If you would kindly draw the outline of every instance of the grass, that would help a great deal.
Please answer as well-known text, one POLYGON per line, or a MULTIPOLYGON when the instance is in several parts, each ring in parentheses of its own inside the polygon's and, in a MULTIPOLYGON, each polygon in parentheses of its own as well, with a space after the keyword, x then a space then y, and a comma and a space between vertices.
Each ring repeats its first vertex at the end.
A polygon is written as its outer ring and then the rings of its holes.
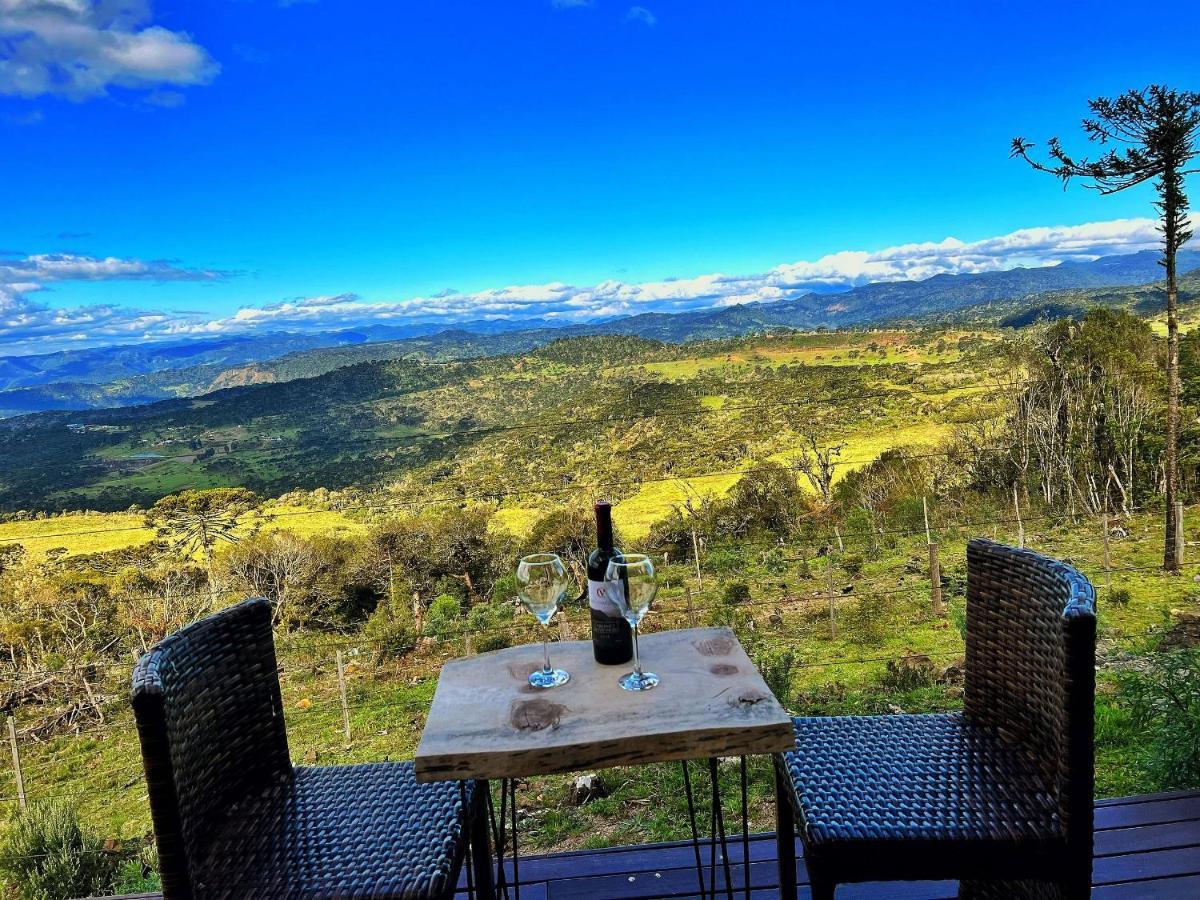
MULTIPOLYGON (((116 551, 146 543, 155 537, 155 531, 144 526, 144 517, 137 513, 75 513, 43 519, 0 523, 0 541, 20 543, 35 561, 43 560, 48 550, 61 548, 70 556, 116 551)), ((287 530, 302 536, 311 536, 317 534, 348 535, 365 533, 366 526, 349 518, 340 512, 291 504, 268 504, 262 510, 268 519, 263 530, 287 530)))
POLYGON ((0 539, 7 543, 15 541, 23 546, 34 560, 43 560, 48 550, 62 548, 67 551, 66 556, 114 551, 147 542, 154 537, 154 530, 144 527, 142 515, 136 514, 101 514, 79 513, 29 521, 13 521, 0 523, 0 539))

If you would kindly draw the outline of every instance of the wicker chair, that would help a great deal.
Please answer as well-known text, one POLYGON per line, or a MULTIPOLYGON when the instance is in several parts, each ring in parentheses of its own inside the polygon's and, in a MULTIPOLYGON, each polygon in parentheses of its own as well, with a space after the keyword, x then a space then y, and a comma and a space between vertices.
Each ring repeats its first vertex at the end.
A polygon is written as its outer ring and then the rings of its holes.
POLYGON ((832 900, 838 882, 959 879, 961 898, 1081 898, 1089 896, 1093 841, 1095 604, 1093 586, 1073 568, 1034 553, 976 539, 968 547, 967 628, 963 714, 795 718, 796 749, 776 757, 777 809, 781 885, 796 885, 795 826, 799 825, 813 900, 832 900))
POLYGON ((484 793, 470 782, 417 785, 411 764, 399 763, 293 768, 289 757, 268 602, 255 598, 228 608, 169 636, 140 660, 133 675, 132 703, 138 725, 165 900, 224 897, 305 898, 435 898, 452 896, 464 857, 468 826, 476 879, 491 887, 486 832, 478 814, 484 793))

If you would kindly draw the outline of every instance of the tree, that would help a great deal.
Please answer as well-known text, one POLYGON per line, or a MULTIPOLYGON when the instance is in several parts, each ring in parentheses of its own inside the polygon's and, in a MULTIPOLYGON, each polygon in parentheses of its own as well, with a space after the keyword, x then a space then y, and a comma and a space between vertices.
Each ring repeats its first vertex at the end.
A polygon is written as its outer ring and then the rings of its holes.
POLYGON ((1139 90, 1132 90, 1114 99, 1103 97, 1088 101, 1093 117, 1083 119, 1082 127, 1089 140, 1103 146, 1113 143, 1124 145, 1121 149, 1109 149, 1096 159, 1074 158, 1063 149, 1057 137, 1048 141, 1049 162, 1035 160, 1028 154, 1034 145, 1019 136, 1012 141, 1012 156, 1026 161, 1035 169, 1057 176, 1067 186, 1073 177, 1088 180, 1087 187, 1109 195, 1154 180, 1163 238, 1163 261, 1167 277, 1168 354, 1167 359, 1168 402, 1165 458, 1166 529, 1164 549, 1164 569, 1179 571, 1175 540, 1176 523, 1175 506, 1178 490, 1179 401, 1180 397, 1177 264, 1177 251, 1192 237, 1184 177, 1200 170, 1186 168, 1198 155, 1197 136, 1200 126, 1200 93, 1174 91, 1158 84, 1139 90))
POLYGON ((218 543, 236 543, 239 539, 235 532, 243 516, 259 508, 260 500, 253 492, 243 488, 221 488, 209 490, 189 490, 161 498, 146 514, 147 524, 172 543, 178 551, 189 556, 196 553, 202 553, 214 598, 215 588, 213 581, 213 552, 218 543))
POLYGON ((799 448, 796 452, 793 460, 795 468, 802 472, 826 508, 832 504, 832 488, 839 457, 845 447, 845 443, 831 444, 822 448, 815 431, 805 429, 803 435, 808 446, 799 448))

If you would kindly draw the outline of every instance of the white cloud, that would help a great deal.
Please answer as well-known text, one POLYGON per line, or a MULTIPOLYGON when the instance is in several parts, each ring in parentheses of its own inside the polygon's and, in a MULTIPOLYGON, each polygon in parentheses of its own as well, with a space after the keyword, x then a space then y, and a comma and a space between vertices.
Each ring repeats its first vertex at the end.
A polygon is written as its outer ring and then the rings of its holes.
POLYGON ((32 299, 30 295, 47 289, 46 285, 74 281, 215 281, 233 274, 219 271, 186 269, 167 261, 145 261, 112 257, 101 258, 76 254, 36 254, 19 258, 0 258, 0 350, 7 352, 35 352, 74 343, 90 345, 138 338, 157 333, 167 333, 181 318, 176 313, 142 310, 114 304, 103 304, 60 309, 32 299))
POLYGON ((153 25, 149 0, 0 0, 0 93, 30 98, 50 94, 80 100, 103 95, 113 86, 151 91, 162 85, 186 86, 209 83, 220 67, 188 34, 153 25))
POLYGON ((197 313, 150 312, 112 305, 57 310, 28 297, 50 283, 80 280, 216 280, 233 273, 182 268, 169 262, 52 253, 0 261, 0 352, 41 352, 74 341, 91 343, 242 332, 270 329, 318 330, 378 323, 440 322, 449 325, 476 320, 543 320, 566 324, 642 312, 675 312, 795 298, 811 291, 845 290, 865 283, 923 279, 942 274, 978 273, 1094 259, 1158 247, 1159 239, 1154 219, 1128 219, 1080 225, 1030 228, 969 243, 949 236, 943 240, 900 245, 875 251, 845 250, 812 260, 787 263, 761 273, 743 275, 709 274, 636 283, 612 280, 584 287, 558 282, 536 285, 517 285, 472 292, 444 290, 423 298, 367 300, 354 293, 297 298, 245 307, 224 318, 212 319, 197 313))
POLYGON ((632 22, 637 22, 649 26, 653 26, 657 24, 657 19, 656 15, 645 7, 635 5, 630 7, 626 14, 626 20, 632 22))

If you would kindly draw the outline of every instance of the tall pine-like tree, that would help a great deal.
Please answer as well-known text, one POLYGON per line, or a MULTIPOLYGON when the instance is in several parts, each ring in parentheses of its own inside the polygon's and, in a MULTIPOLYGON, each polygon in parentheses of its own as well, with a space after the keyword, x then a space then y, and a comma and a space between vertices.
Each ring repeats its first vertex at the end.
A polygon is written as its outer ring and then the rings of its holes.
POLYGON ((1166 532, 1164 550, 1164 568, 1178 572, 1181 562, 1176 553, 1176 502, 1178 495, 1178 443, 1180 424, 1179 334, 1177 308, 1178 296, 1176 262, 1178 251, 1192 236, 1184 177, 1200 170, 1187 168, 1198 156, 1197 139, 1200 128, 1200 93, 1175 91, 1158 84, 1139 90, 1132 90, 1113 99, 1101 97, 1088 102, 1092 115, 1082 122, 1087 139, 1107 149, 1096 159, 1069 155, 1056 137, 1048 142, 1048 160, 1035 160, 1030 152, 1034 145, 1019 136, 1012 141, 1012 156, 1027 161, 1034 169, 1057 176, 1067 186, 1073 178, 1085 181, 1085 186, 1108 195, 1151 181, 1158 196, 1155 206, 1159 212, 1167 286, 1168 357, 1167 364, 1168 406, 1165 458, 1166 532))

